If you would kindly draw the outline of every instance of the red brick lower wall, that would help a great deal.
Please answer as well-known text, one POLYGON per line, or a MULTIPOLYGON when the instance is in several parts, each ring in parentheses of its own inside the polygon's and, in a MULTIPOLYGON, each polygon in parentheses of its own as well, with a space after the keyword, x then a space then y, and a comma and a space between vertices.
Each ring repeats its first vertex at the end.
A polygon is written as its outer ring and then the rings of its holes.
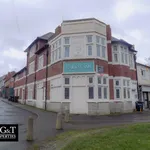
POLYGON ((135 70, 131 70, 128 66, 120 65, 114 65, 110 64, 108 65, 109 69, 108 67, 109 72, 109 76, 115 76, 113 77, 117 76, 128 77, 132 79, 132 80, 136 80, 136 71, 135 70))
POLYGON ((109 92, 110 96, 110 99, 114 99, 114 92, 113 79, 110 79, 109 82, 109 90, 110 94, 109 92))

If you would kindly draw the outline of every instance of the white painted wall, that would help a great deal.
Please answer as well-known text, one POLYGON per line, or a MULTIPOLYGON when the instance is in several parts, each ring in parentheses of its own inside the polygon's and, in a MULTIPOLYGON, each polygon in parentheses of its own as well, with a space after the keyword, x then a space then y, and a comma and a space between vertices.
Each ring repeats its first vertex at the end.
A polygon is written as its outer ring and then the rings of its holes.
POLYGON ((50 100, 54 102, 61 102, 63 98, 62 97, 62 87, 61 89, 62 82, 61 77, 56 78, 52 79, 50 81, 50 100))
MULTIPOLYGON (((56 54, 54 51, 57 50, 52 48, 56 46, 61 49, 61 58, 58 58, 52 62, 50 63, 52 64, 58 61, 66 59, 70 59, 97 58, 104 60, 108 60, 107 52, 107 48, 106 29, 106 25, 94 19, 90 19, 92 20, 84 21, 67 22, 63 22, 61 26, 62 28, 62 33, 57 37, 50 41, 49 42, 49 46, 50 44, 52 49, 51 52, 51 60, 53 60, 53 56, 52 53, 56 54), (101 48, 101 57, 97 56, 96 41, 96 36, 98 36, 105 39, 105 44, 106 50, 105 52, 106 58, 103 58, 102 55, 102 44, 100 44, 101 48), (93 36, 92 47, 92 56, 88 56, 87 49, 87 40, 86 36, 88 35, 92 35, 93 36), (64 37, 68 37, 70 38, 70 42, 71 43, 67 44, 70 48, 69 57, 67 58, 64 57, 64 51, 65 47, 64 41, 64 37), (61 44, 59 44, 59 40, 61 40, 61 44)), ((57 54, 58 56, 58 51, 57 54)), ((55 56, 54 57, 55 59, 55 56)))
POLYGON ((94 31, 104 35, 106 35, 106 25, 94 19, 92 20, 88 20, 84 21, 86 20, 81 21, 67 22, 63 22, 61 26, 62 28, 62 34, 76 33, 83 32, 92 32, 94 31))
POLYGON ((150 68, 139 64, 137 64, 137 69, 138 81, 139 85, 149 85, 150 87, 150 68), (142 76, 141 71, 142 69, 145 70, 145 74, 146 72, 145 76, 146 77, 142 76))

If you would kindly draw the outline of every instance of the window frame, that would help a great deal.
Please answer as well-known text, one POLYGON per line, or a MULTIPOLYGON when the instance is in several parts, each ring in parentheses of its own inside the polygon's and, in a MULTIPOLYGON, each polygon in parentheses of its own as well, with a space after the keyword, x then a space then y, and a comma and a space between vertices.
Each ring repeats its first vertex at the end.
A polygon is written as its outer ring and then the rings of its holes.
POLYGON ((64 37, 64 45, 70 45, 70 37, 64 37), (68 42, 65 41, 68 40, 68 42))
POLYGON ((38 70, 42 69, 44 65, 44 55, 42 53, 42 55, 38 57, 38 70))
POLYGON ((29 72, 28 72, 29 74, 33 74, 35 72, 35 61, 33 61, 29 64, 29 72), (33 67, 33 69, 31 68, 31 65, 34 65, 32 66, 33 67), (31 70, 32 69, 32 70, 31 70))
POLYGON ((89 43, 93 43, 93 35, 86 35, 86 41, 89 45, 89 43), (91 40, 89 42, 89 38, 90 36, 91 40))
POLYGON ((97 97, 99 101, 104 100, 108 100, 109 98, 109 82, 108 84, 109 79, 107 76, 103 76, 101 77, 102 76, 97 76, 97 97), (99 98, 99 88, 101 88, 101 98, 99 98), (105 95, 104 91, 105 93, 104 89, 106 89, 107 95, 106 99, 105 97, 105 95), (104 79, 106 79, 106 84, 104 83, 104 79), (99 78, 101 82, 99 84, 99 78))
POLYGON ((69 58, 70 57, 70 46, 68 45, 66 46, 64 46, 64 58, 69 58), (66 48, 69 48, 68 51, 68 55, 66 55, 66 48))
POLYGON ((114 79, 114 92, 115 96, 114 96, 116 100, 120 100, 122 97, 122 95, 121 90, 122 92, 121 87, 121 79, 114 79), (117 97, 117 93, 116 90, 119 90, 119 96, 121 97, 117 97), (119 84, 118 85, 116 84, 117 80, 119 84))

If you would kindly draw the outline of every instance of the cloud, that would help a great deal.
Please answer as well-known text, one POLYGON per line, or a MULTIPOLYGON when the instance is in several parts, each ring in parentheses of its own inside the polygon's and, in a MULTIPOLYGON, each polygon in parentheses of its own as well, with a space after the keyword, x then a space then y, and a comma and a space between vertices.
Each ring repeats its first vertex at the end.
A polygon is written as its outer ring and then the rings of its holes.
POLYGON ((150 12, 150 6, 148 5, 146 5, 146 1, 136 0, 137 1, 133 0, 117 0, 116 3, 116 5, 114 7, 114 13, 116 17, 116 18, 119 22, 124 21, 133 15, 140 13, 145 14, 150 12))
POLYGON ((11 64, 8 64, 9 70, 10 71, 17 71, 19 68, 18 67, 11 64))
POLYGON ((0 65, 4 65, 4 61, 2 60, 0 60, 0 65))
POLYGON ((0 22, 2 22, 0 29, 0 55, 2 58, 0 62, 0 65, 6 67, 1 67, 0 72, 0 76, 5 73, 9 70, 14 68, 20 69, 25 66, 26 62, 26 54, 23 52, 26 48, 36 37, 44 34, 48 32, 54 32, 55 28, 60 25, 63 20, 72 19, 76 19, 86 17, 94 17, 110 25, 112 29, 113 35, 117 37, 125 40, 134 45, 138 51, 138 58, 143 59, 149 56, 150 38, 149 32, 150 28, 149 26, 150 22, 148 18, 149 18, 150 14, 150 1, 146 0, 104 0, 106 1, 98 0, 89 1, 85 0, 78 0, 74 1, 66 0, 61 1, 61 0, 4 0, 0 0, 0 22))
POLYGON ((26 59, 26 54, 22 51, 17 50, 13 49, 11 49, 3 51, 3 56, 13 58, 20 60, 26 59))

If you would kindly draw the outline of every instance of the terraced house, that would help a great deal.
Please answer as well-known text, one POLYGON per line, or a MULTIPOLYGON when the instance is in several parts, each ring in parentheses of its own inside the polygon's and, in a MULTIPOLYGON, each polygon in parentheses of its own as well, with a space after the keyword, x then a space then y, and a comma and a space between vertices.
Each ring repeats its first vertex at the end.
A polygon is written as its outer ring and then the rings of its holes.
POLYGON ((130 112, 133 110, 137 96, 137 83, 135 59, 136 53, 133 45, 126 42, 126 41, 117 39, 112 36, 110 26, 94 18, 87 18, 89 19, 71 20, 63 21, 62 24, 55 29, 55 33, 51 32, 35 39, 25 51, 27 54, 27 68, 25 88, 25 100, 26 104, 45 109, 56 111, 67 109, 72 113, 77 114, 108 114, 112 112, 130 112))

